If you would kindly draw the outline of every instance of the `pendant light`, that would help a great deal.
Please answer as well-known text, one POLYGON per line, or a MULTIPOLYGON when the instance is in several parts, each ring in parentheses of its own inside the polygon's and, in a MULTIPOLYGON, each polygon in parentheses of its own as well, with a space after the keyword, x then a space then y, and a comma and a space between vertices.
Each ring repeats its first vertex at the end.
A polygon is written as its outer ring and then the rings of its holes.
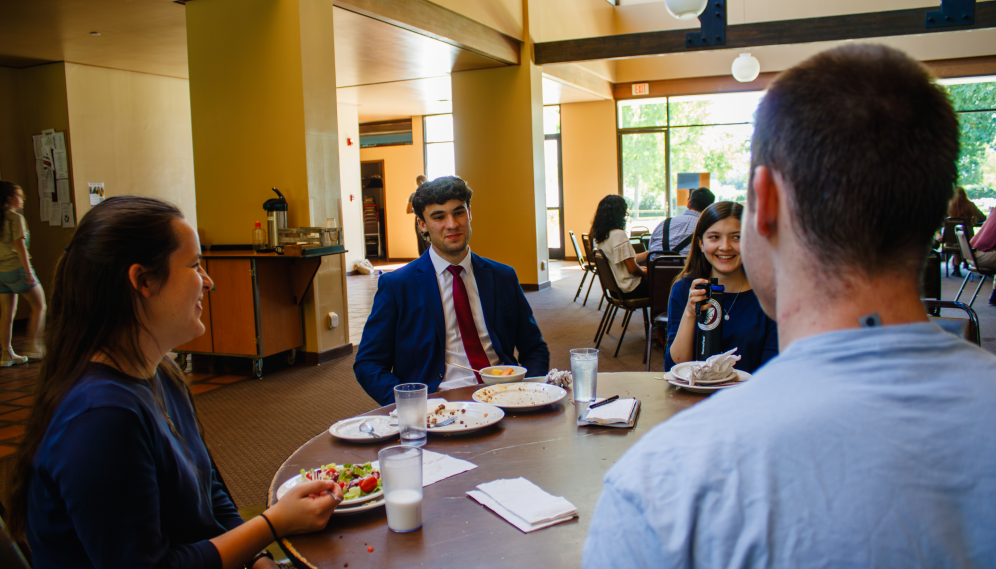
POLYGON ((703 13, 708 3, 708 0, 665 0, 665 6, 668 12, 674 17, 681 20, 695 19, 703 13))
POLYGON ((732 73, 735 79, 741 82, 750 82, 756 79, 760 72, 760 64, 757 59, 748 53, 743 53, 732 63, 732 73))

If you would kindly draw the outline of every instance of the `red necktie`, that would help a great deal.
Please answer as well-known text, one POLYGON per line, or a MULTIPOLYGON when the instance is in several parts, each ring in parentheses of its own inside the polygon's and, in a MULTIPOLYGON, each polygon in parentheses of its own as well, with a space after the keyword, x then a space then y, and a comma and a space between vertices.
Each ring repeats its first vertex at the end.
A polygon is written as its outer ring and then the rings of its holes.
MULTIPOLYGON (((453 286, 452 290, 453 302, 463 345, 471 368, 479 370, 491 365, 481 342, 471 309, 469 296, 464 282, 461 277, 464 267, 457 265, 450 265, 447 269, 453 276, 453 286)), ((474 373, 479 384, 483 384, 480 374, 474 373)))

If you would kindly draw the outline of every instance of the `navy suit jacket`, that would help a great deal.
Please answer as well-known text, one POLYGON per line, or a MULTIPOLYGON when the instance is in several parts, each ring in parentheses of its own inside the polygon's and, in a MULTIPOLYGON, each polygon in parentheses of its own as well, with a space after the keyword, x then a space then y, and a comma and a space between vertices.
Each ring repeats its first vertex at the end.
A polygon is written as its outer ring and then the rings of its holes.
MULTIPOLYGON (((394 387, 401 383, 425 383, 431 393, 437 390, 445 375, 445 322, 440 292, 435 271, 428 250, 420 258, 393 272, 383 274, 380 278, 371 313, 364 329, 353 367, 358 382, 372 398, 382 405, 394 403, 394 387)), ((549 353, 514 271, 511 267, 472 254, 472 264, 488 332, 495 352, 504 364, 524 366, 528 376, 543 376, 548 372, 549 353), (518 349, 518 360, 513 353, 518 349)))

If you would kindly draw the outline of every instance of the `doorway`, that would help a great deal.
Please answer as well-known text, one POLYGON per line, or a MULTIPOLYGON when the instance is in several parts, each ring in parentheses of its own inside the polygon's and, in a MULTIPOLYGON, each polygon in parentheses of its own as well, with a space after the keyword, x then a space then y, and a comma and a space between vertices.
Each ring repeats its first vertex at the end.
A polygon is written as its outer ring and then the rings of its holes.
POLYGON ((365 258, 387 259, 386 240, 387 229, 384 208, 386 204, 385 181, 385 169, 383 160, 361 162, 361 178, 365 258))

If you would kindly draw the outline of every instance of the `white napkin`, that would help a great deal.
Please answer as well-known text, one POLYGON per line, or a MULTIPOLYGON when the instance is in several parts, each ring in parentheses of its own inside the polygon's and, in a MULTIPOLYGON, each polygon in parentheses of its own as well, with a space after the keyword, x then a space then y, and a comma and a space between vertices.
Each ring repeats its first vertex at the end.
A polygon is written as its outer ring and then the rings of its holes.
POLYGON ((423 449, 423 487, 467 471, 477 468, 477 465, 467 461, 454 458, 448 455, 437 453, 423 449))
MULTIPOLYGON (((445 399, 441 398, 432 398, 427 400, 427 414, 430 413, 437 408, 441 404, 445 404, 449 402, 445 399)), ((398 426, 397 410, 393 410, 388 414, 391 418, 390 426, 398 426)))
POLYGON ((721 354, 713 355, 700 364, 690 366, 689 384, 694 385, 696 381, 715 381, 729 377, 736 362, 740 360, 741 356, 737 355, 733 355, 737 348, 721 354))
MULTIPOLYGON (((589 410, 585 420, 602 424, 619 423, 627 423, 632 415, 637 400, 633 398, 620 399, 596 408, 589 410)), ((604 399, 597 399, 596 403, 604 399)))
POLYGON ((514 479, 502 479, 478 485, 476 490, 469 491, 468 494, 477 501, 497 513, 522 531, 527 533, 577 517, 577 508, 563 497, 552 496, 531 482, 521 477, 514 479))

